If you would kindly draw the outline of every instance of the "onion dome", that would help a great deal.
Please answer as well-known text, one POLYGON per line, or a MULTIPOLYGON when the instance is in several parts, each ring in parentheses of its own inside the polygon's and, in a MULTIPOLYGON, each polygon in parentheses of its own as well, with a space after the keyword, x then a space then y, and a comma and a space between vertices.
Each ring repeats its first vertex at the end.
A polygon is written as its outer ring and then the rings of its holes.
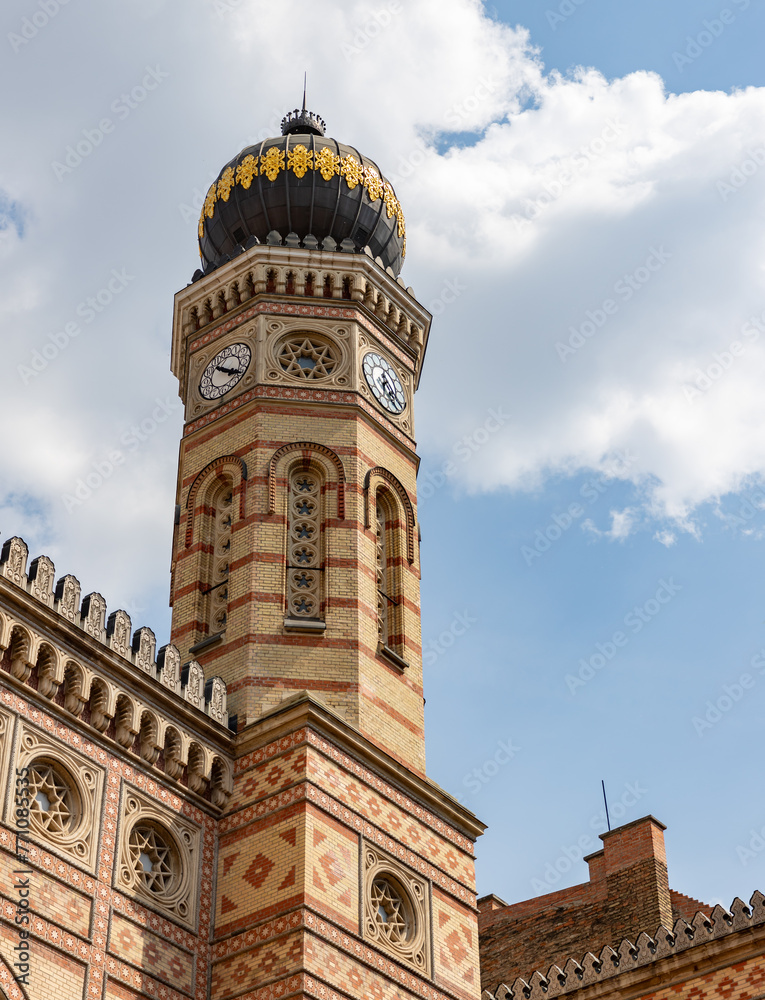
POLYGON ((382 175, 376 164, 352 147, 325 136, 325 122, 319 117, 304 107, 291 112, 282 120, 282 135, 245 148, 224 167, 208 191, 199 221, 199 248, 205 274, 256 242, 360 253, 366 247, 398 276, 402 266, 406 243, 404 214, 391 184, 382 175))

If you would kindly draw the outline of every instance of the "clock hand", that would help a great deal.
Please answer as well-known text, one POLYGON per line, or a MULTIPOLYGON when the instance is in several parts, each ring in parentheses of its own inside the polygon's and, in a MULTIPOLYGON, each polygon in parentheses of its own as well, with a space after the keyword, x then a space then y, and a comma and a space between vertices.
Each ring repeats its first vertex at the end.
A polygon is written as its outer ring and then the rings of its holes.
POLYGON ((231 375, 238 374, 240 370, 239 368, 234 369, 226 368, 220 365, 216 366, 216 370, 220 371, 226 374, 231 375))

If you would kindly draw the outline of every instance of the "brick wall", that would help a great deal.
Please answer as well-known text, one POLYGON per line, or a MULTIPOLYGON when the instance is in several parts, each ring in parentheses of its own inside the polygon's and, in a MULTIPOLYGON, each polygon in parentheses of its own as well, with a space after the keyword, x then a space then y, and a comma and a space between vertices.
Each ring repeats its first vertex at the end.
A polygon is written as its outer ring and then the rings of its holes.
POLYGON ((616 946, 626 937, 634 941, 642 930, 652 935, 661 924, 671 930, 677 915, 685 915, 696 902, 678 894, 672 895, 669 889, 663 831, 664 825, 650 815, 602 835, 603 849, 589 856, 590 882, 510 905, 492 896, 479 901, 479 924, 482 988, 493 990, 500 982, 511 983, 519 976, 526 977, 536 970, 546 971, 552 963, 564 965, 569 956, 578 959, 588 950, 596 954, 606 945, 616 946))

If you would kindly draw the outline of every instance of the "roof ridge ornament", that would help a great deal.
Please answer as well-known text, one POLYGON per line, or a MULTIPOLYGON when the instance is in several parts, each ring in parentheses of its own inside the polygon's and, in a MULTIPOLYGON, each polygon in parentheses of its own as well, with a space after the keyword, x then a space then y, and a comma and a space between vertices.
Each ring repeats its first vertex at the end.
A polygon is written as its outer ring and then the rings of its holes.
POLYGON ((304 90, 302 110, 297 108, 290 112, 282 119, 281 126, 282 135, 295 134, 312 134, 324 137, 326 130, 326 122, 317 114, 307 111, 306 107, 307 89, 307 72, 304 77, 304 90))

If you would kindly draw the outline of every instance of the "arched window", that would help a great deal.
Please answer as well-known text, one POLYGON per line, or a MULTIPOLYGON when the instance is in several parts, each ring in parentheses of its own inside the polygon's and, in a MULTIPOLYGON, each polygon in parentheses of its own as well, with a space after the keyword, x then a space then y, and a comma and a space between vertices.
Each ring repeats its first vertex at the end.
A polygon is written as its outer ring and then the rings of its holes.
POLYGON ((324 567, 322 506, 323 480, 320 473, 312 467, 306 469, 302 466, 293 470, 289 478, 287 522, 287 576, 286 597, 288 621, 318 621, 323 619, 323 571, 324 567))
POLYGON ((398 535, 396 528, 396 507, 386 490, 378 490, 376 498, 376 568, 378 623, 378 637, 381 648, 400 656, 403 636, 402 605, 398 535))
POLYGON ((204 511, 204 523, 202 534, 207 554, 202 591, 204 603, 203 618, 207 626, 208 636, 224 631, 227 623, 229 591, 229 568, 232 526, 234 518, 233 484, 229 476, 217 478, 212 486, 204 511))

